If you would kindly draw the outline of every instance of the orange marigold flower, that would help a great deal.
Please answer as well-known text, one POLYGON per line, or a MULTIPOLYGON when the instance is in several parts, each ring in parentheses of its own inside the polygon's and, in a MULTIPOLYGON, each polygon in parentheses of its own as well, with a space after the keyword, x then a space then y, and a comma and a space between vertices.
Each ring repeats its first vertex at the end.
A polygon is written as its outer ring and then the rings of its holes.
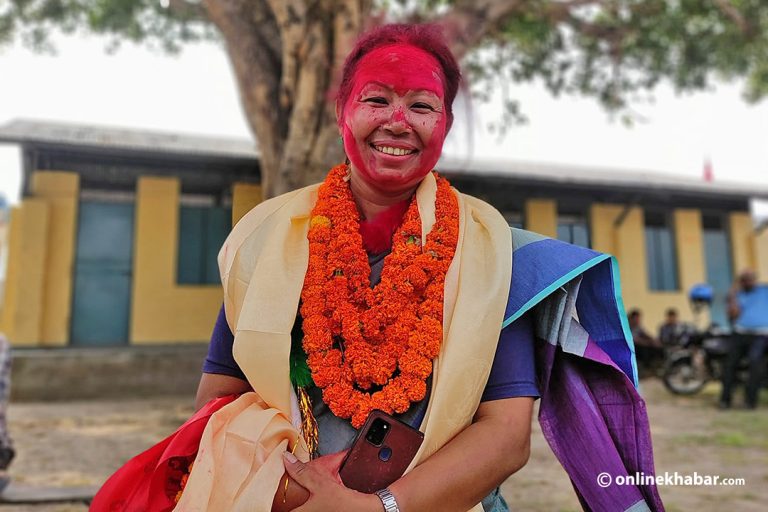
POLYGON ((391 412, 403 412, 426 395, 426 381, 432 369, 431 359, 438 353, 442 339, 442 316, 445 274, 454 255, 458 236, 458 204, 456 196, 447 181, 435 173, 438 186, 435 207, 437 221, 425 240, 421 240, 421 220, 414 196, 392 241, 392 251, 385 259, 380 283, 371 290, 369 284, 370 268, 359 231, 360 216, 345 177, 349 173, 346 164, 333 168, 318 192, 318 200, 313 210, 308 234, 309 260, 302 293, 301 311, 305 336, 303 345, 315 383, 323 390, 323 399, 335 415, 349 419, 357 429, 361 426, 373 408, 391 412), (373 393, 366 391, 375 383, 383 388, 373 393), (344 350, 333 349, 335 336, 344 350), (402 373, 395 377, 398 367, 402 373))

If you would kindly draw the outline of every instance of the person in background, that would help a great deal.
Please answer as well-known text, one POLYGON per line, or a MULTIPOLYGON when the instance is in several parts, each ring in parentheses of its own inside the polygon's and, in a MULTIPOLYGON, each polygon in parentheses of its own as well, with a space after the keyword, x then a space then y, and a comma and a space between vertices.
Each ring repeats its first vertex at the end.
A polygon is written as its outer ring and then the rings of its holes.
POLYGON ((683 326, 680 322, 678 312, 675 308, 668 308, 665 313, 665 320, 659 329, 658 338, 662 345, 666 347, 672 346, 677 343, 683 326))
POLYGON ((6 488, 10 481, 10 478, 7 471, 9 466, 15 455, 12 441, 8 433, 6 413, 10 391, 11 363, 10 345, 4 335, 0 332, 0 494, 6 488))
POLYGON ((649 334, 642 325, 642 313, 638 308, 634 308, 629 311, 628 316, 630 330, 634 341, 636 355, 638 366, 647 369, 653 368, 655 362, 663 359, 663 349, 660 342, 649 334))
POLYGON ((765 375, 765 363, 763 358, 768 342, 768 284, 757 284, 757 276, 753 270, 745 270, 739 276, 728 296, 728 311, 733 327, 734 333, 729 342, 730 345, 722 380, 722 391, 719 408, 726 409, 731 407, 733 388, 739 363, 746 355, 749 360, 749 374, 745 389, 745 404, 748 409, 757 408, 759 390, 765 375))

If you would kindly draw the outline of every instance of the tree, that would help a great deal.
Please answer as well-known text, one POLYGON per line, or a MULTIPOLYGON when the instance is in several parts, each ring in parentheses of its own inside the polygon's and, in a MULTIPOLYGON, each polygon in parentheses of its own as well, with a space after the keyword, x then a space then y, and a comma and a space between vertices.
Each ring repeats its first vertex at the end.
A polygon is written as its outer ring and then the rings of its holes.
MULTIPOLYGON (((245 113, 260 149, 263 186, 267 196, 273 196, 317 180, 341 157, 332 94, 344 57, 361 31, 383 21, 429 21, 443 24, 454 51, 475 83, 501 81, 524 82, 538 80, 553 94, 572 93, 594 97, 609 110, 623 110, 635 95, 667 79, 681 92, 708 88, 714 78, 746 78, 745 98, 753 103, 768 95, 768 5, 765 0, 291 0, 12 0, 0 9, 0 44, 17 38, 36 49, 49 49, 49 34, 56 29, 70 32, 83 29, 112 37, 116 44, 123 40, 153 44, 173 53, 186 43, 207 38, 221 40, 233 67, 245 113)), ((516 103, 508 102, 507 114, 515 114, 516 103)))

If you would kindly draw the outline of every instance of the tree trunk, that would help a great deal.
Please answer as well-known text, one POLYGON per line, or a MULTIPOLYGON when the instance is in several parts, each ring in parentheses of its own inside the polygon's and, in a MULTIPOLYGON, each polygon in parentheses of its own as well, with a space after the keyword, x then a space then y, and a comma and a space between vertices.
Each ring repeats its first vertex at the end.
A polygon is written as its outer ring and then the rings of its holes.
POLYGON ((265 197, 272 197, 321 180, 331 166, 344 159, 335 120, 335 87, 343 60, 361 30, 371 8, 370 0, 206 0, 205 5, 209 17, 222 33, 238 85, 245 114, 252 132, 258 142, 262 184, 265 197))

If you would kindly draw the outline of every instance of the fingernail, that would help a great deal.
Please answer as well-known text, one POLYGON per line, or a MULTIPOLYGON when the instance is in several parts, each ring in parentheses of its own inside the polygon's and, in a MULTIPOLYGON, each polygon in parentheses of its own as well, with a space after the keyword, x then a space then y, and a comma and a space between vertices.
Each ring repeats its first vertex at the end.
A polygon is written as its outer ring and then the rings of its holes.
POLYGON ((295 463, 299 461, 298 460, 297 457, 293 454, 287 451, 286 450, 283 454, 283 455, 286 460, 291 463, 295 463))

